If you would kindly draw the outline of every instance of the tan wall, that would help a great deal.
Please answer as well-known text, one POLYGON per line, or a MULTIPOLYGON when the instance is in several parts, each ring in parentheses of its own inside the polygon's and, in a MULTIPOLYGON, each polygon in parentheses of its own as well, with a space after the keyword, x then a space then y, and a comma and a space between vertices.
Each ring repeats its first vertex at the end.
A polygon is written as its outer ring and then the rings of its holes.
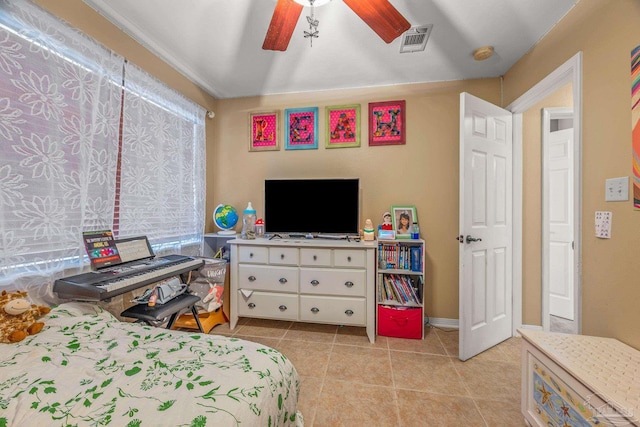
POLYGON ((579 51, 583 51, 582 158, 582 216, 583 220, 582 239, 582 330, 584 334, 613 337, 640 349, 640 311, 637 306, 640 301, 640 265, 638 258, 640 243, 640 212, 633 210, 632 202, 604 202, 605 178, 632 175, 630 93, 630 51, 640 43, 640 3, 636 0, 581 0, 571 12, 533 49, 506 73, 504 81, 504 98, 507 105, 579 51), (597 239, 594 235, 594 214, 598 210, 613 211, 612 239, 597 239))
POLYGON ((542 326, 542 262, 541 258, 542 220, 541 200, 542 168, 542 109, 556 107, 573 107, 572 84, 568 83, 557 91, 529 109, 522 115, 523 121, 523 208, 523 264, 522 278, 523 324, 542 326))
MULTIPOLYGON (((265 178, 359 177, 362 191, 361 226, 368 217, 377 225, 381 222, 382 214, 394 204, 416 206, 422 237, 427 240, 426 271, 426 310, 430 317, 458 319, 458 243, 455 239, 458 233, 459 139, 459 93, 465 91, 495 103, 500 102, 500 79, 487 79, 454 82, 387 87, 375 89, 346 90, 223 100, 219 101, 219 113, 216 117, 216 141, 219 146, 219 155, 212 166, 222 178, 214 185, 215 203, 229 203, 242 210, 250 200, 260 216, 263 212, 263 184, 265 178), (324 126, 326 105, 361 104, 362 146, 354 148, 325 149, 325 131, 321 126, 318 150, 249 152, 249 112, 255 112, 314 106, 320 107, 319 122, 324 126), (369 146, 366 119, 368 102, 406 99, 407 143, 401 146, 369 146)), ((209 219, 214 205, 210 205, 206 215, 209 219)), ((208 224, 208 230, 213 231, 213 224, 208 224)))

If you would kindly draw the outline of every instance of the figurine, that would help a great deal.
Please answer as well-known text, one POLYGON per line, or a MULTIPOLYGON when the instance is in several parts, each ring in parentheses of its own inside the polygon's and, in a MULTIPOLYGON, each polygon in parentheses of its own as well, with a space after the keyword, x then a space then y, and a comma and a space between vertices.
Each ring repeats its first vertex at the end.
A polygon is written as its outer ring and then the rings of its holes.
POLYGON ((375 239, 373 224, 371 220, 372 219, 366 219, 365 224, 363 231, 363 235, 365 241, 371 241, 375 239))
POLYGON ((383 223, 378 227, 382 230, 393 230, 393 228, 391 220, 391 213, 387 211, 388 212, 384 212, 383 217, 383 223))

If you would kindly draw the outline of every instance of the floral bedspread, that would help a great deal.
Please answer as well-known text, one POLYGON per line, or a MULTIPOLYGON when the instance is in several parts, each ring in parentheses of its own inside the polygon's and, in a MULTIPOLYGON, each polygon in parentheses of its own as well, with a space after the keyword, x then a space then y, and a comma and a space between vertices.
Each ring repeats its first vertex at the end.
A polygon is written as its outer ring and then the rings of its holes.
POLYGON ((185 426, 301 426, 302 418, 296 410, 300 383, 296 369, 284 355, 264 345, 233 338, 197 333, 173 331, 119 321, 108 312, 93 304, 72 302, 60 305, 43 318, 46 326, 41 332, 16 344, 0 344, 0 426, 185 426))

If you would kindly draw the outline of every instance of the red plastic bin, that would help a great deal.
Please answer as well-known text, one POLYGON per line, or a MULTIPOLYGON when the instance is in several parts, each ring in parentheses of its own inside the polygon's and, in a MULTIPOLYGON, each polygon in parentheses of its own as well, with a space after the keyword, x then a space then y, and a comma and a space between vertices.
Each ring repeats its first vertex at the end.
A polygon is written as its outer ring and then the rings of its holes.
POLYGON ((378 335, 399 338, 422 339, 422 324, 423 320, 421 307, 401 307, 378 305, 378 335))

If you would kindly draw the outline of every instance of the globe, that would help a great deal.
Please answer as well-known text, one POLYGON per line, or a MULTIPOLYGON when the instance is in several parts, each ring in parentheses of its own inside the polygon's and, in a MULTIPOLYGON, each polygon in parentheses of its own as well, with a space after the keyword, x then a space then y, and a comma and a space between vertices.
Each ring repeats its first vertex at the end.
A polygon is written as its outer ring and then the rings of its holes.
POLYGON ((218 234, 236 234, 235 229, 234 229, 238 221, 239 217, 237 212, 235 208, 230 205, 220 204, 214 209, 213 216, 213 220, 215 225, 221 230, 218 234))

